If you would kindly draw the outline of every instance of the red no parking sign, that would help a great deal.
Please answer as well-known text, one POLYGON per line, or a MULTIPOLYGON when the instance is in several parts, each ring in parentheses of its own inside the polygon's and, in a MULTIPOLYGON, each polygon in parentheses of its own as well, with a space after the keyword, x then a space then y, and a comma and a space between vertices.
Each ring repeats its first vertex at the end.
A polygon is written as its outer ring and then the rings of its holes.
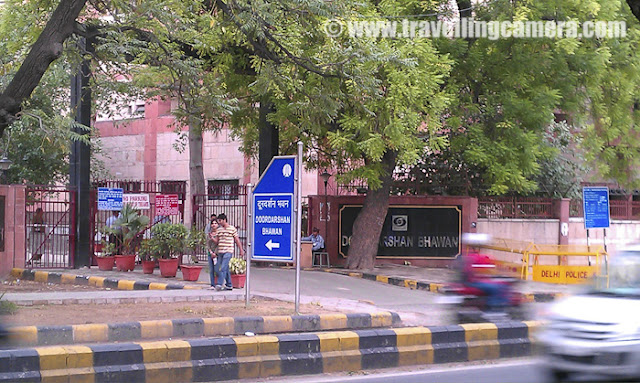
POLYGON ((173 215, 179 215, 179 202, 177 194, 157 194, 155 201, 156 211, 156 215, 162 215, 166 216, 173 215))

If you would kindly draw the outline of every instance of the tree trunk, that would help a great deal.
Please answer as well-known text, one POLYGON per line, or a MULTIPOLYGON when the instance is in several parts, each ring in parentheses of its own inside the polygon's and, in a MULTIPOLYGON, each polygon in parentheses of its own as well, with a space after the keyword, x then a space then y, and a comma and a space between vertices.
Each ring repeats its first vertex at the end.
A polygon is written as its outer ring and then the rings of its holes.
POLYGON ((194 195, 206 193, 202 155, 203 141, 201 123, 197 118, 194 117, 190 118, 188 135, 189 147, 189 165, 190 193, 192 200, 194 195))
POLYGON ((74 31, 76 21, 87 0, 62 0, 52 14, 44 29, 30 50, 27 56, 14 77, 5 89, 0 94, 0 137, 8 126, 15 120, 17 115, 21 110, 22 103, 29 98, 51 63, 63 53, 63 44, 74 31))
POLYGON ((262 97, 259 108, 259 119, 258 123, 259 133, 259 176, 263 174, 273 157, 279 155, 279 131, 277 127, 267 120, 268 115, 274 111, 274 105, 270 100, 268 94, 262 97))
POLYGON ((389 198, 397 156, 397 152, 387 151, 383 157, 382 162, 384 174, 381 176, 382 186, 376 190, 368 190, 363 207, 353 223, 352 237, 348 252, 347 265, 348 269, 373 269, 379 244, 379 239, 388 210, 389 198))

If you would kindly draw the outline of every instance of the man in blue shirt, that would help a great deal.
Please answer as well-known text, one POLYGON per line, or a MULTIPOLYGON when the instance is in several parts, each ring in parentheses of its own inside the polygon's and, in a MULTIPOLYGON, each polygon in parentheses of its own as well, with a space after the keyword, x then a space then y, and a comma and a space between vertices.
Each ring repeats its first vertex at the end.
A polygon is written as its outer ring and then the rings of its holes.
POLYGON ((324 240, 323 237, 319 234, 319 230, 316 226, 312 230, 312 235, 308 237, 302 238, 302 240, 311 241, 312 243, 312 251, 315 252, 324 250, 325 246, 324 240))

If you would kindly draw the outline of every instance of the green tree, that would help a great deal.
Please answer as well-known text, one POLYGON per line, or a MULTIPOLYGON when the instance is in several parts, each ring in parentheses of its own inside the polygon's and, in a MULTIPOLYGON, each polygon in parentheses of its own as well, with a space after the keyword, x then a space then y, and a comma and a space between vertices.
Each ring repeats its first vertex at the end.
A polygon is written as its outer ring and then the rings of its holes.
MULTIPOLYGON (((309 167, 338 167, 341 181, 363 179, 369 187, 365 205, 355 225, 349 267, 368 268, 373 265, 382 222, 386 213, 392 176, 398 165, 412 166, 425 154, 444 150, 448 130, 461 134, 450 134, 452 153, 478 172, 491 193, 533 192, 547 153, 543 137, 556 109, 569 112, 575 125, 584 129, 586 158, 596 160, 603 176, 623 177, 635 168, 638 141, 633 140, 636 114, 629 114, 636 101, 637 68, 636 32, 633 28, 625 39, 611 40, 540 39, 536 40, 453 40, 353 39, 346 35, 331 40, 323 32, 323 22, 336 16, 346 19, 440 12, 445 1, 408 2, 389 0, 367 3, 282 0, 277 2, 242 0, 168 3, 160 0, 133 4, 118 1, 98 4, 89 11, 110 16, 109 23, 90 18, 83 24, 75 23, 85 2, 61 0, 56 7, 50 3, 37 11, 40 23, 34 23, 24 36, 39 36, 19 59, 20 67, 0 93, 0 130, 15 120, 51 63, 63 53, 62 45, 73 32, 98 39, 96 58, 124 57, 127 65, 161 66, 168 64, 151 60, 164 54, 176 60, 171 66, 192 59, 199 79, 212 72, 225 94, 238 99, 241 109, 233 113, 234 127, 243 139, 245 152, 254 154, 257 147, 257 102, 274 106, 267 119, 279 127, 282 153, 290 153, 296 141, 302 140, 310 150, 309 167), (155 50, 156 54, 140 53, 145 50, 155 50)), ((632 17, 621 1, 583 0, 568 3, 523 1, 514 3, 499 0, 476 5, 472 12, 480 19, 536 20, 541 19, 611 20, 632 17)), ((468 9, 472 2, 459 0, 458 9, 468 9)), ((174 71, 176 81, 191 71, 174 71)), ((197 109, 185 109, 186 114, 199 113, 197 109)), ((201 95, 191 92, 194 103, 201 95)), ((165 82, 173 87, 181 81, 165 82)))

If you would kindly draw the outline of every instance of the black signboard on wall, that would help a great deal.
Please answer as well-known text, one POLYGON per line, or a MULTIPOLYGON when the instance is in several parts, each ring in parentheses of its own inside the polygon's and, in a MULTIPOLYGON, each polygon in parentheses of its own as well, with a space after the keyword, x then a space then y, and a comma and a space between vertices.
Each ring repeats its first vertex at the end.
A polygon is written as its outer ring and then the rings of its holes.
MULTIPOLYGON (((379 241, 377 257, 382 258, 454 258, 460 254, 461 220, 462 206, 390 206, 383 227, 379 241)), ((339 219, 340 227, 340 237, 339 252, 342 257, 347 256, 351 239, 353 224, 357 215, 361 209, 363 205, 343 205, 340 209, 339 219)))
POLYGON ((0 252, 4 252, 5 250, 5 226, 6 228, 5 219, 5 196, 0 196, 0 252))

